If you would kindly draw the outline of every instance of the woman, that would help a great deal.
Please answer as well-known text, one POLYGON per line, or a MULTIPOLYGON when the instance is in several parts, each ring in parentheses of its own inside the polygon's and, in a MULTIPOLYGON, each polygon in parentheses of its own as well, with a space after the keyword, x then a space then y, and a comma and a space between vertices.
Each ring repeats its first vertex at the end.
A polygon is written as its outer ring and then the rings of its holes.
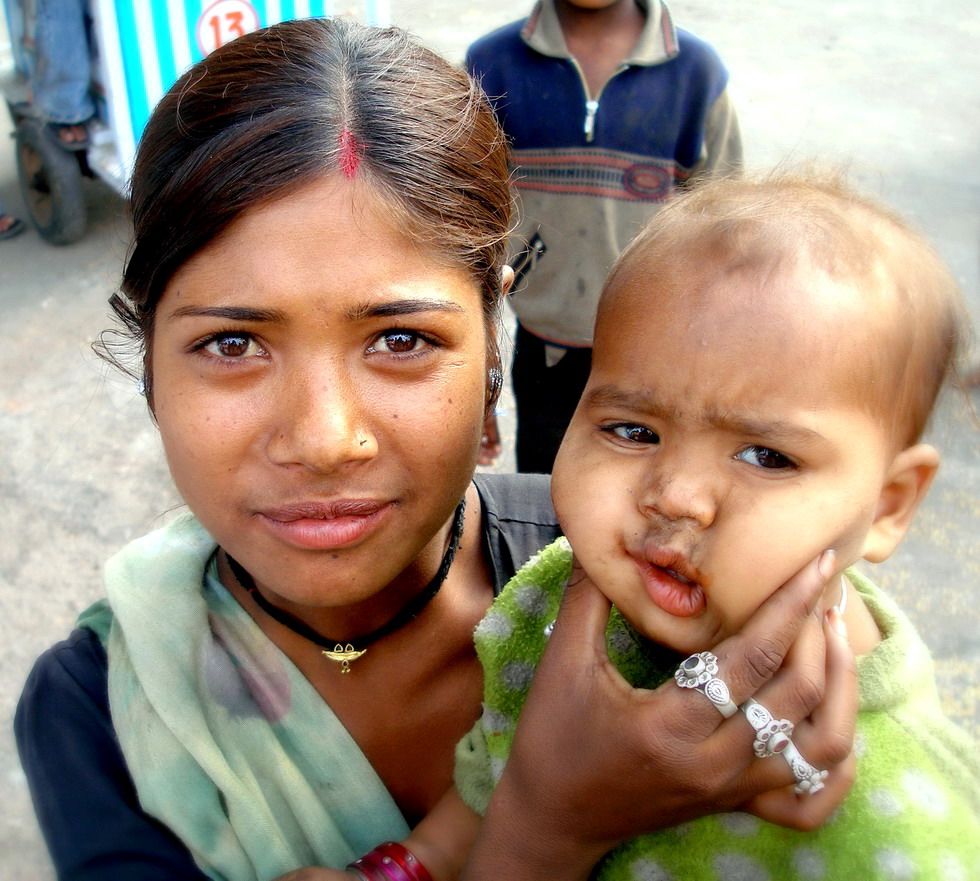
MULTIPOLYGON (((79 631, 39 660, 17 712, 18 740, 40 820, 62 879, 327 878, 381 841, 401 838, 451 787, 453 747, 478 715, 482 679, 472 646, 472 629, 514 568, 557 533, 544 478, 473 476, 484 421, 500 386, 494 310, 511 274, 502 262, 510 208, 504 141, 477 89, 458 71, 396 31, 372 31, 344 21, 311 20, 274 26, 223 47, 184 76, 161 102, 147 127, 131 184, 135 239, 115 308, 143 350, 143 386, 178 489, 193 514, 123 550, 106 568, 107 600, 82 615, 79 631)), ((546 863, 548 877, 582 877, 607 848, 636 832, 747 802, 761 814, 803 826, 826 816, 847 786, 848 773, 806 805, 774 789, 793 782, 788 768, 754 763, 745 733, 726 726, 708 702, 694 708, 673 690, 641 696, 611 674, 602 647, 603 600, 585 583, 572 589, 512 759, 489 813, 468 877, 531 877, 546 863), (621 790, 594 799, 597 783, 626 769, 621 790), (555 753, 552 725, 566 719, 569 749, 555 753)), ((762 695, 794 722, 810 715, 822 691, 825 640, 811 611, 821 580, 814 564, 763 609, 742 635, 719 648, 733 692, 762 695), (765 685, 792 642, 794 661, 765 685)), ((835 764, 848 752, 855 688, 839 640, 826 639, 831 700, 796 737, 813 762, 835 764)), ((452 877, 460 866, 438 866, 438 877, 452 877)))

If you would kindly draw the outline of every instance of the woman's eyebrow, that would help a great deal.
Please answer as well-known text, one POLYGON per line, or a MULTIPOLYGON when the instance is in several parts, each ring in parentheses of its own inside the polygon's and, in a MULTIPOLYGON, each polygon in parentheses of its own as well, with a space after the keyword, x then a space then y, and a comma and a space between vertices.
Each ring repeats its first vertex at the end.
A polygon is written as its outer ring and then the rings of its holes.
MULTIPOLYGON (((378 317, 388 317, 430 311, 436 311, 460 313, 465 311, 461 305, 455 302, 438 298, 412 298, 380 303, 366 303, 347 310, 346 315, 347 320, 355 321, 378 317)), ((166 317, 168 321, 179 319, 185 317, 209 317, 243 322, 266 323, 284 323, 287 317, 282 311, 274 309, 263 309, 235 306, 200 306, 188 305, 176 309, 166 317)))
POLYGON ((437 311, 461 313, 465 311, 463 306, 453 301, 437 298, 413 298, 379 303, 368 303, 348 310, 347 319, 355 321, 378 317, 388 317, 430 311, 437 311))
POLYGON ((281 323, 285 321, 285 316, 281 311, 232 306, 222 307, 186 306, 176 309, 166 317, 168 321, 186 317, 204 317, 221 318, 234 321, 266 323, 281 323))

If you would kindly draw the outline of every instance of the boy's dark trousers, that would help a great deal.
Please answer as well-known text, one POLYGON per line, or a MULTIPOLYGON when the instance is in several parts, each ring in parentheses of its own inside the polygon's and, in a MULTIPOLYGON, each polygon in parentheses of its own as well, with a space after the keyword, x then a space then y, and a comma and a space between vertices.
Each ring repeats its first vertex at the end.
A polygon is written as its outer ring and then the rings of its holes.
POLYGON ((545 342, 518 324, 512 368, 512 382, 517 405, 516 455, 518 471, 528 473, 551 473, 557 451, 588 378, 591 362, 591 348, 571 348, 552 368, 546 365, 545 342))

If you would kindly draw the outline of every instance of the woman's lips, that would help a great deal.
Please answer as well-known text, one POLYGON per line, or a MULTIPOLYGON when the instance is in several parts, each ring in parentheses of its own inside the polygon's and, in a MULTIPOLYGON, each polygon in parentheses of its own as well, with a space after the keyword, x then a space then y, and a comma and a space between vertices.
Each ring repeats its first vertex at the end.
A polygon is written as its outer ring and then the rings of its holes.
POLYGON ((659 557, 659 562, 654 562, 648 559, 634 559, 640 572, 649 597, 656 606, 670 615, 681 617, 689 617, 700 613, 706 608, 706 597, 700 583, 679 571, 683 563, 678 559, 667 559, 676 555, 663 553, 652 555, 655 559, 659 557), (673 563, 674 568, 667 563, 673 563))
POLYGON ((391 503, 374 500, 360 500, 346 499, 328 503, 296 503, 257 512, 259 520, 281 540, 298 548, 313 550, 333 550, 353 545, 362 540, 380 525, 392 508, 391 503))

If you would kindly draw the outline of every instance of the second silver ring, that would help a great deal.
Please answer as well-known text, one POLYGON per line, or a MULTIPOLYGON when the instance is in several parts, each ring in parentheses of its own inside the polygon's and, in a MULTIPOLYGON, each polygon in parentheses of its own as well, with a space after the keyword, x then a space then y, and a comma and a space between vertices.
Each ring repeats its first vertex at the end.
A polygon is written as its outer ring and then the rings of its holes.
POLYGON ((728 685, 718 676, 718 658, 710 652, 705 651, 690 656, 680 664, 674 674, 676 683, 683 688, 693 688, 703 693, 725 718, 729 718, 737 713, 739 708, 731 699, 728 685))

